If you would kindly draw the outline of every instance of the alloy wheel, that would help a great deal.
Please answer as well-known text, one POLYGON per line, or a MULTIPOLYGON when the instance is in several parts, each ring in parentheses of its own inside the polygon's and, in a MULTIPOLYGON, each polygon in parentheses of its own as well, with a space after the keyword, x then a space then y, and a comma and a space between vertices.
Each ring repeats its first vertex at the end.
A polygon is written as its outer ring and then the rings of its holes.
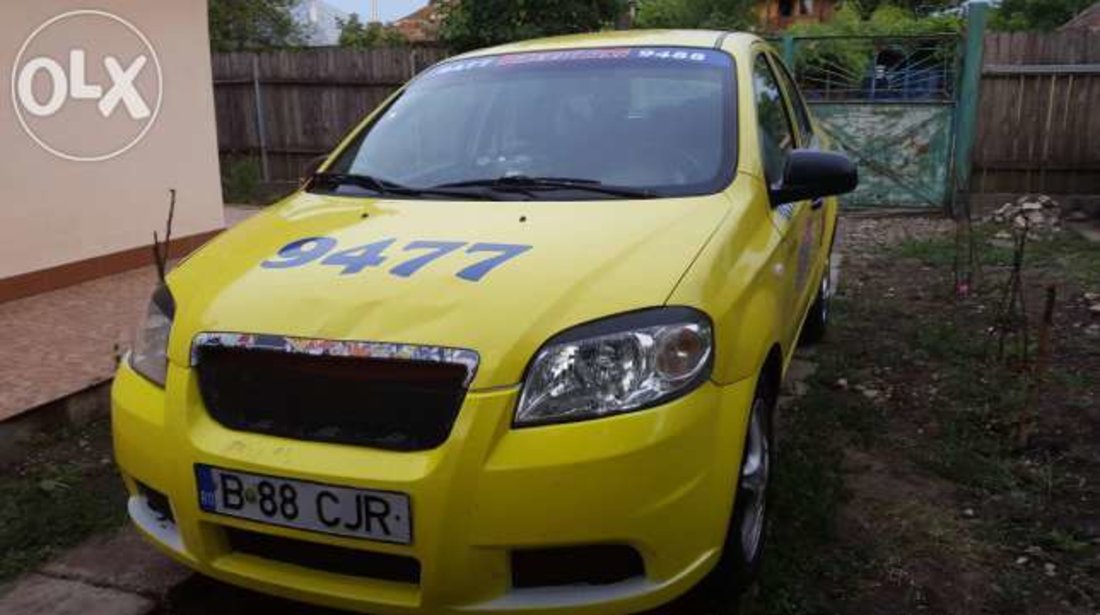
POLYGON ((740 485, 740 497, 747 498, 745 512, 741 522, 741 544, 745 563, 755 560, 761 545, 766 516, 766 494, 770 470, 770 449, 765 422, 766 418, 766 409, 764 400, 758 398, 753 405, 745 447, 744 461, 742 466, 740 485))

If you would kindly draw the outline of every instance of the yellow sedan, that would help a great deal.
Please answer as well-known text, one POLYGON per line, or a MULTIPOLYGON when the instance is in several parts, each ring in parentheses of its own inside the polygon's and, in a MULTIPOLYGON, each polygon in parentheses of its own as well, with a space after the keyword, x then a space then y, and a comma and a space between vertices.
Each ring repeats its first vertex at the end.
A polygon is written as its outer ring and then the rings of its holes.
POLYGON ((761 558, 767 517, 772 411, 782 377, 799 340, 821 337, 828 317, 829 270, 837 207, 834 197, 855 187, 857 171, 845 157, 830 152, 781 61, 761 39, 745 34, 687 31, 606 33, 518 43, 450 58, 415 78, 355 128, 298 192, 207 244, 167 276, 155 293, 134 348, 117 372, 112 397, 116 458, 130 493, 129 516, 145 536, 171 556, 211 577, 301 601, 374 613, 616 613, 641 611, 670 601, 709 575, 734 593, 750 582, 761 558))

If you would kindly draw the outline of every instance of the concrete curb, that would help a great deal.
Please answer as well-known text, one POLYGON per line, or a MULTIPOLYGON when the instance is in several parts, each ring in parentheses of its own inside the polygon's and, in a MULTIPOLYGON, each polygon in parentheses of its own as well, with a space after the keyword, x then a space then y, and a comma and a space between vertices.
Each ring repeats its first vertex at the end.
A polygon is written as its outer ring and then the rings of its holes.
POLYGON ((0 467, 25 457, 27 451, 34 443, 35 436, 46 433, 52 433, 65 428, 82 426, 96 419, 110 415, 110 389, 113 379, 108 378, 76 392, 27 410, 0 423, 0 467))
POLYGON ((158 552, 138 535, 137 531, 128 524, 115 532, 94 537, 48 563, 37 571, 23 576, 8 586, 0 597, 0 613, 7 615, 38 615, 42 614, 81 615, 142 615, 152 612, 169 591, 190 577, 191 571, 158 552))
POLYGON ((22 578, 11 591, 0 599, 0 612, 10 615, 143 615, 152 611, 156 605, 153 601, 140 596, 103 587, 32 573, 22 578))

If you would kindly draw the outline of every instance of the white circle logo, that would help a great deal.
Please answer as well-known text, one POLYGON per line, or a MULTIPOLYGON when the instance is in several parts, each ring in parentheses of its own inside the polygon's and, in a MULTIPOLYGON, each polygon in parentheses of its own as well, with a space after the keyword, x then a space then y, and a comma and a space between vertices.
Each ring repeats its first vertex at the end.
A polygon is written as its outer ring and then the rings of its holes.
POLYGON ((131 23, 113 14, 98 10, 76 10, 55 16, 35 29, 23 43, 13 65, 11 91, 17 117, 24 131, 38 144, 52 154, 71 161, 92 162, 111 159, 131 149, 145 136, 155 122, 161 105, 163 90, 161 67, 154 48, 146 36, 131 23))

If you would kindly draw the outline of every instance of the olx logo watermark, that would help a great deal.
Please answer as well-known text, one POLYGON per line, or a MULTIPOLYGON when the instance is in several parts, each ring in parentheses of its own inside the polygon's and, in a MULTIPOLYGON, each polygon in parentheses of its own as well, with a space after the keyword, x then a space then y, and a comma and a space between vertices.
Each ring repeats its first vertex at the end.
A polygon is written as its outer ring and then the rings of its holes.
POLYGON ((86 53, 83 49, 70 50, 68 73, 61 64, 49 57, 37 57, 26 63, 18 75, 17 82, 18 98, 24 109, 35 116, 48 117, 59 111, 67 99, 78 100, 98 100, 98 108, 103 117, 110 117, 119 102, 124 102, 131 118, 138 120, 147 118, 152 114, 142 96, 133 85, 133 81, 147 63, 147 56, 142 55, 136 58, 129 68, 123 69, 117 58, 109 56, 104 59, 104 65, 113 83, 105 94, 102 85, 86 83, 85 61, 86 53), (44 71, 50 79, 52 93, 44 104, 36 99, 32 86, 34 78, 39 71, 44 71))
POLYGON ((131 23, 113 14, 97 10, 78 10, 65 13, 48 20, 31 33, 19 50, 12 71, 12 98, 20 124, 30 137, 49 152, 65 159, 84 162, 107 160, 128 151, 145 136, 155 121, 160 107, 163 90, 161 69, 155 50, 146 36, 131 23))

